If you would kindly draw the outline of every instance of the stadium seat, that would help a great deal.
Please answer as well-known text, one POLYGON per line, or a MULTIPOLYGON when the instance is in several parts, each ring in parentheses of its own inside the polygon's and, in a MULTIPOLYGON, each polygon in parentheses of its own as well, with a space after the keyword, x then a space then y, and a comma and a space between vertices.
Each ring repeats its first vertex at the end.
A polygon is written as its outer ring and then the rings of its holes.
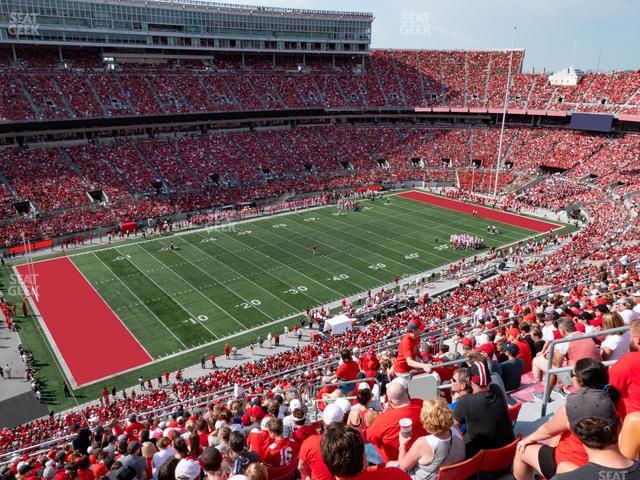
POLYGON ((519 401, 513 405, 509 405, 508 409, 509 416, 514 426, 516 422, 520 411, 522 407, 523 403, 519 401))
POLYGON ((440 468, 438 475, 437 480, 460 480, 476 478, 482 463, 483 451, 480 451, 473 457, 463 462, 456 464, 440 468))
POLYGON ((521 440, 521 435, 519 435, 512 443, 500 448, 482 451, 482 457, 480 466, 479 479, 482 480, 490 480, 498 478, 507 472, 511 468, 515 455, 517 444, 521 440))

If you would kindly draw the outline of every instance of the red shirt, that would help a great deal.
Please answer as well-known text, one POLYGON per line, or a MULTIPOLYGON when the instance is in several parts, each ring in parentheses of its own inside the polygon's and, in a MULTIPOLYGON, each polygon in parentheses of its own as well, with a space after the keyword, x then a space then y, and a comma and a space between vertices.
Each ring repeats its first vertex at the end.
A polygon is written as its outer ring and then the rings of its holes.
POLYGON ((290 439, 291 439, 298 443, 299 448, 303 442, 309 437, 317 434, 317 428, 313 425, 305 425, 295 429, 290 435, 290 439))
POLYGON ((250 433, 247 438, 247 446, 248 450, 254 451, 263 461, 267 449, 270 443, 271 443, 271 439, 267 430, 263 430, 259 431, 255 430, 250 433))
POLYGON ((94 472, 90 469, 80 469, 77 471, 78 479, 81 480, 93 480, 95 479, 94 472))
POLYGON ((404 407, 388 410, 378 415, 366 432, 367 441, 373 444, 381 455, 385 462, 397 460, 399 455, 399 431, 400 433, 399 421, 403 418, 409 418, 413 421, 412 437, 406 448, 407 452, 418 438, 427 434, 420 421, 420 415, 423 405, 423 400, 414 398, 410 400, 410 404, 404 407))
POLYGON ((366 377, 370 378, 375 376, 377 372, 380 367, 380 363, 377 357, 373 354, 368 354, 361 359, 361 368, 365 373, 366 377))
POLYGON ((284 438, 276 440, 267 447, 263 460, 266 466, 283 467, 297 465, 298 457, 298 447, 296 443, 284 438))
MULTIPOLYGON (((336 372, 336 376, 346 381, 355 380, 360 370, 358 363, 352 360, 341 364, 338 368, 336 372)), ((352 387, 356 387, 353 384, 352 387)))
POLYGON ((394 365, 394 371, 401 374, 408 373, 412 370, 407 363, 405 359, 409 358, 416 359, 419 353, 420 338, 414 339, 411 333, 407 333, 400 342, 398 353, 394 365))
POLYGON ((581 442, 571 431, 567 430, 561 434, 558 444, 554 451, 554 457, 557 464, 564 461, 572 463, 580 467, 588 463, 588 456, 583 444, 581 442))
POLYGON ((203 448, 205 448, 209 446, 208 437, 209 437, 209 433, 200 433, 199 436, 200 442, 200 446, 203 448))
POLYGON ((529 345, 526 341, 520 340, 514 340, 513 344, 516 344, 519 348, 519 353, 517 357, 522 359, 524 363, 523 374, 531 372, 532 368, 532 353, 529 345))
POLYGON ((349 480, 410 480, 411 478, 408 474, 401 470, 397 468, 388 468, 378 468, 367 470, 352 478, 349 480))
POLYGON ((335 478, 329 471, 322 458, 320 446, 322 435, 312 435, 303 442, 299 454, 299 459, 303 461, 308 466, 311 473, 311 480, 335 480, 335 478))
POLYGON ((106 467, 103 462, 99 462, 91 466, 95 477, 96 478, 103 477, 109 473, 109 471, 106 467))
POLYGON ((139 435, 140 431, 144 430, 145 426, 138 422, 132 422, 125 428, 125 432, 129 441, 134 440, 138 440, 139 435))
POLYGON ((609 383, 621 393, 621 398, 618 404, 618 414, 622 420, 629 413, 636 411, 640 411, 640 352, 629 352, 621 357, 616 363, 609 368, 609 383))

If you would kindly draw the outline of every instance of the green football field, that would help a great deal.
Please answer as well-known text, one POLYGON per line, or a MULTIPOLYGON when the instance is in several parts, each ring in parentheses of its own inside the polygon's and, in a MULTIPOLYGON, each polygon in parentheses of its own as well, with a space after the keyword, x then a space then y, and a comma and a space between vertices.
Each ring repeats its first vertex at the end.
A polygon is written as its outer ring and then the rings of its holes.
MULTIPOLYGON (((105 385, 121 388, 132 385, 139 375, 154 378, 164 370, 172 371, 197 363, 201 355, 220 354, 226 341, 241 346, 269 333, 281 332, 285 324, 292 326, 306 309, 325 304, 393 282, 394 276, 403 277, 433 269, 478 252, 458 251, 448 248, 449 235, 456 233, 470 233, 484 238, 487 247, 504 245, 531 237, 533 231, 498 223, 500 234, 487 235, 487 226, 496 222, 403 198, 392 196, 388 205, 382 200, 363 202, 360 212, 342 212, 331 206, 231 225, 155 237, 68 254, 71 260, 154 360, 153 364, 77 390, 76 395, 85 401, 96 397, 105 385), (176 250, 169 248, 172 241, 176 250)), ((21 338, 27 348, 35 353, 41 377, 45 379, 45 395, 56 410, 71 406, 70 400, 61 397, 63 376, 40 325, 32 319, 21 320, 21 338)), ((88 339, 99 345, 99 332, 88 339)))

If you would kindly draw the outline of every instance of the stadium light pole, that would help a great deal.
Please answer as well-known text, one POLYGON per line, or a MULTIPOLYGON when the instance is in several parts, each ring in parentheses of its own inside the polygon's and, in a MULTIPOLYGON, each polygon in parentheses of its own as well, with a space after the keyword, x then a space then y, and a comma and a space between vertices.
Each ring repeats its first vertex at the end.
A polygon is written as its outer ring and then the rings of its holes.
POLYGON ((512 67, 513 51, 515 43, 515 38, 517 27, 514 26, 513 30, 511 50, 510 54, 507 81, 505 92, 502 120, 499 141, 499 146, 496 164, 496 175, 494 189, 494 197, 497 197, 500 171, 500 165, 505 125, 506 116, 509 96, 509 90, 511 78, 512 67))

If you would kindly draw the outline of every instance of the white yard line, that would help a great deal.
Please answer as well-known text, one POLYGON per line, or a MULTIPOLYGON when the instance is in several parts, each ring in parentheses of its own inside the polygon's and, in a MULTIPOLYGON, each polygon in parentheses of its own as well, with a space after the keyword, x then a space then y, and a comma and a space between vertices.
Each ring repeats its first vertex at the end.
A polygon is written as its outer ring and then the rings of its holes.
MULTIPOLYGON (((314 268, 325 272, 331 276, 337 275, 336 274, 322 267, 315 265, 311 261, 293 253, 285 250, 277 245, 267 241, 262 236, 259 240, 260 242, 282 251, 284 251, 290 255, 310 265, 314 268)), ((275 232, 272 232, 262 225, 258 227, 266 231, 283 239, 292 242, 291 238, 287 238, 275 232)), ((321 258, 325 258, 344 267, 346 267, 343 263, 328 256, 324 256, 321 258)), ((365 288, 355 282, 344 280, 345 283, 348 283, 356 287, 364 290, 365 288)), ((300 234, 292 238, 302 237, 309 238, 309 235, 300 234)), ((327 287, 342 297, 343 294, 334 290, 329 287, 327 287)), ((356 267, 347 267, 350 270, 357 272, 356 267)), ((342 253, 342 250, 334 249, 335 253, 342 253)), ((373 277, 369 277, 377 282, 381 281, 373 277)), ((369 276, 362 272, 358 272, 366 276, 369 276)))
MULTIPOLYGON (((484 229, 485 227, 485 223, 489 220, 482 217, 465 218, 470 216, 462 212, 457 212, 457 211, 445 208, 444 210, 448 210, 452 214, 460 213, 467 216, 451 222, 447 222, 447 225, 454 225, 463 222, 470 224, 472 226, 484 229)), ((418 212, 409 209, 401 204, 397 204, 398 208, 406 211, 406 213, 402 214, 416 219, 417 220, 424 220, 424 218, 433 218, 433 220, 426 220, 429 224, 438 225, 439 223, 437 216, 433 215, 429 215, 421 216, 418 212)), ((505 226, 501 228, 509 230, 502 234, 508 236, 512 239, 521 238, 523 234, 510 230, 516 228, 523 230, 532 231, 518 226, 497 221, 505 226)), ((437 208, 443 208, 443 207, 434 206, 437 208)), ((423 204, 428 206, 430 204, 423 204)))
POLYGON ((108 270, 125 288, 137 301, 139 303, 150 312, 165 329, 186 349, 186 346, 175 334, 141 299, 134 293, 110 267, 99 257, 94 253, 94 255, 108 270))
MULTIPOLYGON (((403 238, 409 238, 418 241, 420 241, 412 237, 419 233, 410 233, 412 234, 400 235, 395 238, 389 239, 397 243, 401 243, 409 248, 419 249, 430 255, 441 259, 448 263, 454 260, 450 257, 445 257, 437 253, 437 251, 430 251, 416 246, 412 246, 404 241, 398 239, 403 238)), ((466 221, 468 219, 461 219, 447 222, 447 226, 439 226, 437 222, 424 219, 420 217, 416 217, 416 220, 420 220, 436 228, 441 228, 443 232, 455 230, 451 227, 466 221)), ((507 238, 503 240, 510 241, 514 240, 518 241, 523 240, 522 235, 519 235, 513 232, 503 232, 500 234, 507 238)), ((381 222, 389 223, 396 221, 399 223, 409 223, 403 220, 398 219, 394 216, 386 216, 386 218, 380 218, 381 222)), ((408 212, 397 216, 407 215, 414 216, 411 212, 408 212)), ((446 236, 443 239, 445 244, 449 243, 446 236)), ((479 227, 484 225, 481 224, 473 227, 479 227)), ((484 247, 487 249, 490 247, 484 247)))
MULTIPOLYGON (((404 269, 411 268, 404 264, 382 254, 370 252, 368 253, 374 254, 388 261, 400 265, 404 269)), ((359 261, 362 261, 362 259, 356 256, 351 254, 344 250, 338 250, 339 252, 349 256, 355 258, 359 261)), ((341 240, 342 241, 347 242, 355 248, 361 249, 365 249, 365 247, 360 246, 348 240, 341 240)), ((335 248, 330 245, 321 241, 314 237, 314 241, 330 248, 335 248)), ((390 270, 385 265, 385 268, 381 268, 378 270, 388 272, 392 277, 394 274, 394 272, 390 270)), ((297 223, 306 228, 312 228, 301 223, 297 223)), ((381 280, 377 279, 375 280, 378 282, 381 280)), ((313 231, 317 233, 317 229, 313 231)), ((404 256, 404 252, 402 255, 404 256)), ((368 276, 370 275, 364 274, 368 276)))
MULTIPOLYGON (((322 287, 332 291, 340 296, 341 293, 317 281, 303 273, 272 257, 265 253, 260 251, 254 247, 234 238, 233 239, 230 235, 227 237, 256 252, 278 263, 294 273, 302 276, 322 287)), ((246 259, 242 259, 282 283, 287 283, 270 274, 264 269, 252 262, 246 259)), ((312 296, 307 292, 303 292, 303 294, 318 303, 323 303, 312 296)), ((223 247, 219 244, 215 244, 220 248, 237 256, 235 253, 223 247)), ((197 249, 210 256, 208 253, 197 247, 197 249)), ((203 238, 207 238, 199 234, 197 234, 203 238)), ((288 286, 292 287, 294 286, 290 285, 288 286)))
MULTIPOLYGON (((277 301, 291 308, 295 311, 297 309, 284 300, 277 297, 272 293, 262 287, 245 276, 236 272, 239 276, 241 278, 255 286, 277 301)), ((231 270, 231 268, 226 265, 215 257, 204 251, 191 242, 186 241, 187 244, 195 248, 227 269, 231 270)), ((175 251, 180 257, 185 259, 189 263, 202 272, 217 283, 219 283, 216 278, 206 271, 201 268, 196 264, 192 262, 184 256, 180 254, 178 250, 175 251)), ((233 294, 249 304, 251 303, 241 296, 236 292, 223 285, 228 290, 233 294)), ((252 306, 269 318, 273 319, 273 317, 265 312, 257 306, 252 306)))
MULTIPOLYGON (((179 275, 173 271, 172 272, 180 278, 186 283, 195 291, 196 291, 209 300, 213 305, 243 328, 247 328, 244 324, 233 315, 221 306, 205 295, 189 282, 179 275)), ((218 281, 213 277, 206 272, 204 272, 218 284, 221 285, 231 293, 246 302, 246 300, 232 290, 227 287, 222 283, 218 281)), ((192 265, 196 266, 199 270, 204 271, 198 267, 183 256, 179 252, 179 250, 175 250, 174 253, 185 260, 192 265)), ((164 266, 164 263, 160 260, 154 255, 153 255, 147 250, 141 247, 144 251, 151 255, 155 259, 161 262, 164 266)), ((159 239, 156 239, 156 242, 159 242, 159 239)))
MULTIPOLYGON (((197 322, 216 338, 220 337, 212 331, 202 322, 197 318, 199 317, 188 310, 185 306, 157 283, 141 269, 125 254, 116 249, 117 252, 121 255, 135 268, 158 288, 165 293, 166 296, 170 298, 186 312, 191 318, 197 322)), ((166 269, 169 271, 180 279, 192 289, 221 310, 224 311, 208 297, 181 276, 173 269, 166 269)), ((134 246, 138 246, 146 253, 152 257, 155 261, 159 261, 156 256, 136 243, 134 246)), ((163 265, 165 264, 160 261, 163 265)))
MULTIPOLYGON (((356 256, 349 253, 345 250, 341 250, 321 241, 314 237, 313 239, 315 243, 321 244, 333 250, 338 253, 342 254, 347 255, 354 258, 359 261, 364 261, 356 256)), ((347 265, 334 258, 327 256, 324 258, 328 258, 335 263, 339 264, 349 270, 353 270, 358 271, 357 267, 347 265)), ((378 284, 381 280, 372 276, 364 272, 359 272, 359 273, 372 279, 378 284)), ((309 238, 313 235, 307 235, 301 234, 301 237, 305 237, 309 238)), ((347 242, 355 248, 362 248, 354 244, 347 242)), ((286 236, 278 235, 286 240, 290 240, 285 237, 286 236)), ((300 225, 307 228, 312 228, 306 226, 301 223, 300 225)), ((314 233, 318 233, 318 231, 314 229, 314 233)), ((276 231, 275 233, 277 236, 278 234, 276 231)), ((387 270, 385 269, 379 269, 382 270, 387 270)))
MULTIPOLYGON (((400 244, 412 250, 417 250, 422 252, 425 254, 439 257, 447 261, 451 260, 441 256, 435 252, 428 251, 423 248, 408 244, 407 243, 397 239, 398 238, 407 238, 415 233, 400 235, 394 237, 390 237, 367 229, 358 225, 356 220, 352 223, 345 222, 338 219, 337 221, 346 225, 350 228, 355 228, 364 232, 368 235, 375 235, 382 238, 387 242, 392 241, 395 243, 400 244)), ((406 255, 414 252, 402 252, 388 246, 382 246, 382 248, 395 252, 403 258, 406 255)), ((396 263, 398 263, 406 268, 412 268, 398 261, 391 259, 396 263)), ((423 260, 421 261, 429 266, 432 267, 435 265, 431 265, 423 260)), ((380 221, 386 222, 386 218, 380 218, 380 221)), ((399 214, 403 216, 407 214, 399 214)))

